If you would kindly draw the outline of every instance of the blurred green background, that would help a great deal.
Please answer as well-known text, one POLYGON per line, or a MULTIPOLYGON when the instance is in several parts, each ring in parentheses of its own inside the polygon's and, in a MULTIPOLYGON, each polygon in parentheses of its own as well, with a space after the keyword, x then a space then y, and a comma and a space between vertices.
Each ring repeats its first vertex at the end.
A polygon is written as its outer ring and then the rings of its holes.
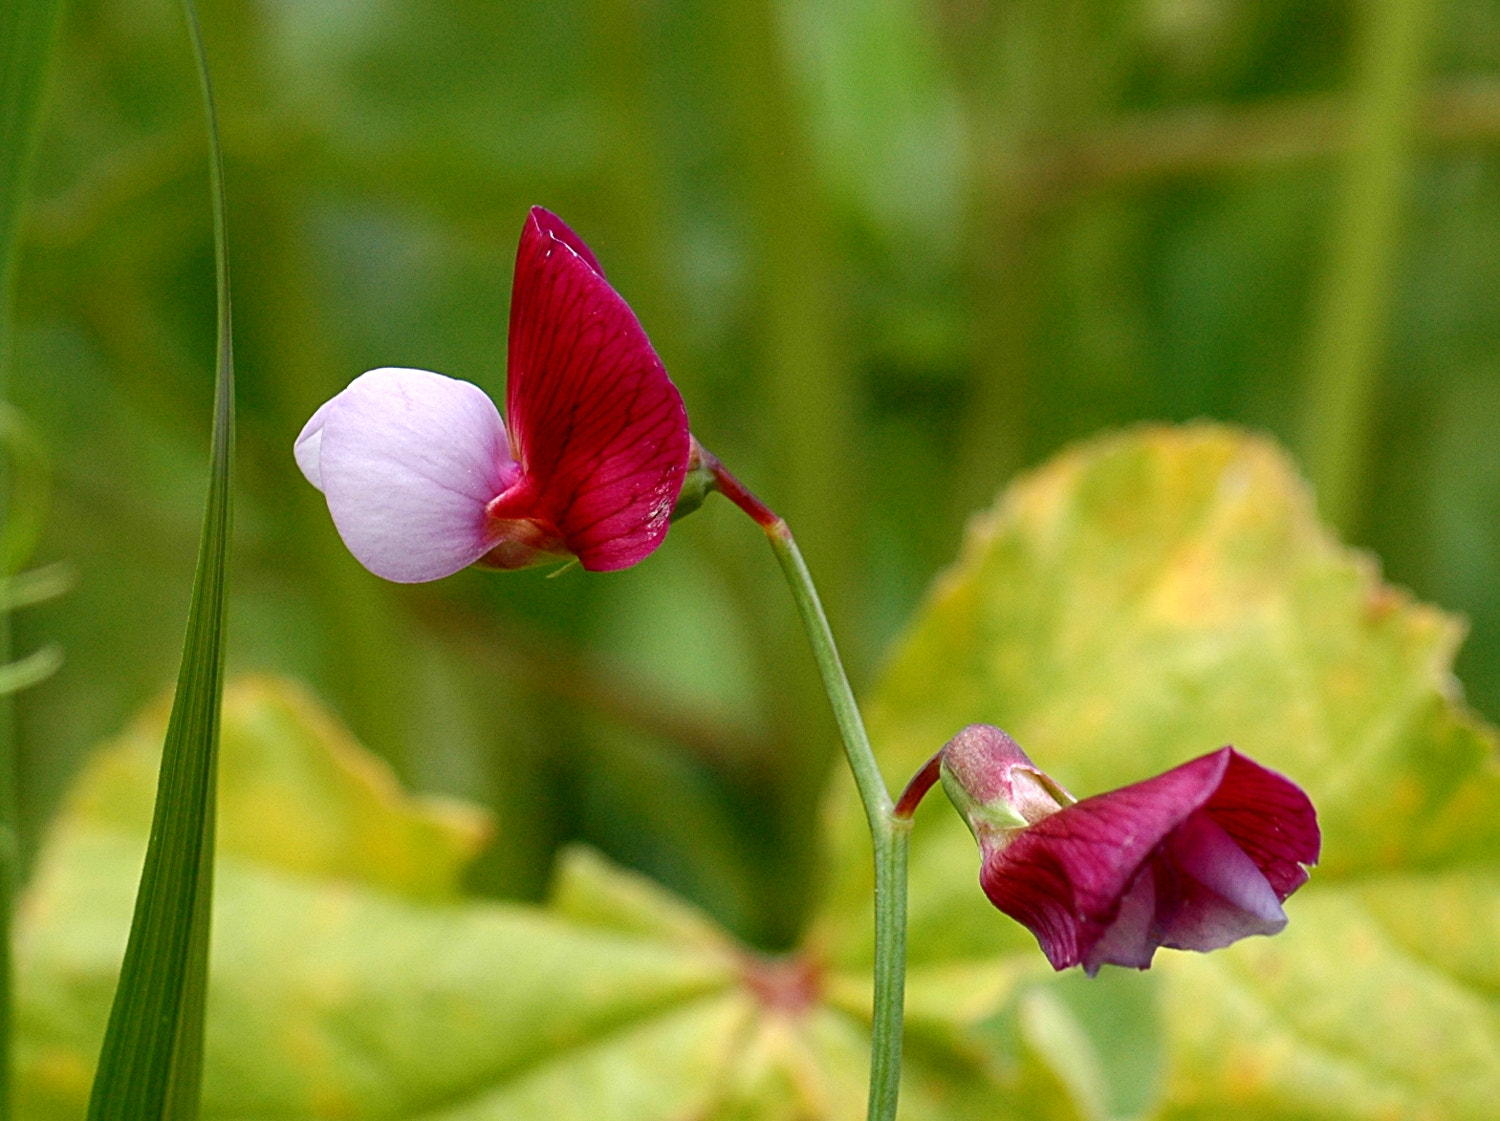
MULTIPOLYGON (((1268 431, 1294 450, 1345 537, 1380 554, 1389 577, 1473 621, 1458 670, 1476 707, 1500 716, 1500 10, 1491 0, 1026 0, 263 0, 205 0, 201 7, 225 132, 239 384, 240 460, 230 666, 301 675, 412 785, 489 804, 501 828, 473 874, 475 891, 535 899, 559 845, 580 838, 668 883, 758 945, 789 945, 818 889, 817 803, 837 747, 809 654, 760 533, 723 501, 677 525, 658 554, 621 575, 467 572, 432 586, 397 588, 366 573, 343 551, 319 495, 295 471, 290 444, 311 411, 366 367, 409 364, 468 379, 503 398, 506 311, 515 243, 529 204, 554 208, 587 240, 642 320, 684 395, 697 436, 794 526, 821 585, 857 686, 868 681, 933 575, 954 557, 964 521, 1012 475, 1087 433, 1140 420, 1214 417, 1268 431)), ((39 559, 72 566, 72 593, 15 616, 16 650, 61 643, 66 666, 19 699, 24 846, 29 853, 84 754, 171 682, 180 648, 205 483, 213 330, 212 254, 201 112, 178 7, 156 0, 75 0, 65 11, 22 246, 10 397, 42 431, 55 459, 53 507, 39 559)))

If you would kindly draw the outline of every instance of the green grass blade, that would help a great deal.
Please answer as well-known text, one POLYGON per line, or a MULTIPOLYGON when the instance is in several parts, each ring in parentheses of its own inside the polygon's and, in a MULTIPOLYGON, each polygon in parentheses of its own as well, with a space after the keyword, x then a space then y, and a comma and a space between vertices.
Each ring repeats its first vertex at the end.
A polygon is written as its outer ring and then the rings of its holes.
POLYGON ((1347 535, 1359 540, 1363 511, 1371 496, 1364 492, 1376 439, 1376 407, 1398 281, 1404 208, 1412 187, 1421 109, 1438 6, 1430 0, 1379 0, 1362 6, 1364 27, 1353 94, 1353 144, 1311 341, 1300 449, 1323 515, 1347 535))
MULTIPOLYGON (((13 343, 12 294, 14 290, 23 202, 61 4, 56 0, 8 0, 0 6, 0 408, 4 408, 13 343)), ((18 879, 15 800, 16 766, 11 689, 0 688, 0 1121, 8 1121, 11 1115, 12 970, 10 949, 12 900, 18 879)), ((26 535, 15 531, 29 509, 19 495, 9 459, 0 454, 0 515, 4 520, 0 539, 14 541, 26 535)), ((0 674, 9 674, 8 684, 16 688, 38 677, 40 654, 11 666, 10 603, 0 603, 0 674)), ((12 568, 6 567, 0 576, 9 576, 12 568)))
POLYGON ((0 324, 0 369, 6 361, 10 332, 9 309, 24 195, 60 8, 59 0, 9 0, 0 7, 0 300, 4 301, 0 324))
POLYGON ((208 498, 179 679, 166 735, 150 839, 126 953, 95 1078, 88 1114, 90 1121, 128 1121, 196 1118, 198 1110, 212 887, 218 735, 224 663, 233 447, 233 370, 223 171, 213 94, 198 18, 191 0, 183 2, 197 61, 208 126, 218 305, 217 376, 208 498))

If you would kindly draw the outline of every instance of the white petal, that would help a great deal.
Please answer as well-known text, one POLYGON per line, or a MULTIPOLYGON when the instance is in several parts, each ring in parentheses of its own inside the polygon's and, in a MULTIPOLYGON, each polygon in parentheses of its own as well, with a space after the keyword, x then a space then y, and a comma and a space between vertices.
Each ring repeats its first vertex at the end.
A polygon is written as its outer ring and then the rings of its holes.
POLYGON ((317 413, 299 438, 299 463, 314 485, 320 484, 338 531, 353 555, 374 573, 395 582, 422 582, 448 575, 474 562, 497 542, 484 506, 505 488, 514 469, 504 425, 492 401, 477 386, 423 370, 384 368, 365 372, 317 413), (316 462, 310 471, 303 457, 316 462))

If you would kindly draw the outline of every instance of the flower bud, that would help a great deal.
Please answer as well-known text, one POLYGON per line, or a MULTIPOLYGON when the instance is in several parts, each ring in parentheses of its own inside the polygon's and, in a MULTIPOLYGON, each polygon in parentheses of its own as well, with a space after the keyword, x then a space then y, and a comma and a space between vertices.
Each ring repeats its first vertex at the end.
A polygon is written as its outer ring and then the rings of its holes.
POLYGON ((1006 834, 1042 820, 1076 801, 1035 765, 1008 734, 990 725, 969 725, 950 740, 941 753, 941 780, 944 790, 964 818, 982 847, 1003 843, 1006 834))

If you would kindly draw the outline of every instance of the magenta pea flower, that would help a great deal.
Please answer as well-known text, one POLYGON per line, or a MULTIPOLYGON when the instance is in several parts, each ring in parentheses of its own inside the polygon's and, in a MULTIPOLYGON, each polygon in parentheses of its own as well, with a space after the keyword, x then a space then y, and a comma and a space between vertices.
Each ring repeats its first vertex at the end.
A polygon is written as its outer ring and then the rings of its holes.
POLYGON ((653 552, 665 536, 688 469, 691 442, 684 404, 633 312, 607 281, 594 254, 561 219, 538 206, 530 211, 520 239, 511 300, 505 421, 487 395, 475 385, 421 369, 384 368, 368 371, 317 410, 297 438, 294 455, 306 478, 324 494, 336 528, 353 555, 372 572, 394 582, 436 580, 475 563, 506 570, 575 556, 586 570, 607 571, 631 566, 653 552))
POLYGON ((1306 881, 1321 848, 1313 803, 1296 784, 1226 746, 1134 785, 1077 801, 1039 770, 1007 734, 988 725, 972 725, 955 736, 937 756, 944 788, 965 817, 981 848, 981 886, 993 905, 1031 930, 1055 970, 1082 964, 1091 977, 1104 963, 1147 969, 1158 947, 1207 952, 1252 935, 1272 935, 1287 925, 1282 902, 1306 881))

